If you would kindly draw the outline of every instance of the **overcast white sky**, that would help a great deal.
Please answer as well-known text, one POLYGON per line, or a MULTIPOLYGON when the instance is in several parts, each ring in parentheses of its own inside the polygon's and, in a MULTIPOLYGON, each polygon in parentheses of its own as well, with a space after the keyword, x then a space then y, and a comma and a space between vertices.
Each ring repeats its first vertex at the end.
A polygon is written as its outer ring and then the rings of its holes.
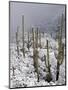
POLYGON ((55 21, 59 15, 60 17, 63 12, 65 15, 65 5, 58 5, 48 4, 44 4, 30 3, 21 3, 11 2, 10 5, 10 30, 11 36, 14 35, 17 29, 17 26, 20 26, 20 31, 22 26, 21 24, 22 20, 22 15, 24 15, 25 30, 29 30, 32 26, 37 26, 43 28, 44 30, 48 29, 49 26, 54 26, 55 25, 55 21))

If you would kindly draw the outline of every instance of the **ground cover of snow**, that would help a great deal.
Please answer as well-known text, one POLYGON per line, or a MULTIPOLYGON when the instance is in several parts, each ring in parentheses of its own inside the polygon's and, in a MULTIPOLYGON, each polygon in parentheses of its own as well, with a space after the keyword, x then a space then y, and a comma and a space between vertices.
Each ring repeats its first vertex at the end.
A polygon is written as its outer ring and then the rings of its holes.
MULTIPOLYGON (((19 57, 17 53, 17 48, 16 43, 11 43, 10 46, 10 86, 11 88, 22 87, 28 87, 37 86, 41 86, 56 85, 61 85, 65 84, 65 58, 62 65, 60 65, 60 70, 59 79, 60 80, 56 81, 56 72, 57 60, 55 56, 55 52, 57 52, 57 41, 55 41, 49 34, 48 36, 45 32, 44 37, 41 38, 41 42, 42 46, 41 50, 39 47, 38 50, 38 54, 39 56, 38 61, 39 65, 38 67, 39 71, 39 75, 40 79, 38 83, 37 78, 37 73, 36 73, 34 68, 33 57, 32 58, 33 54, 33 50, 32 45, 28 51, 27 46, 25 42, 25 49, 26 51, 25 56, 24 58, 23 54, 21 50, 19 50, 19 57), (50 82, 45 81, 44 77, 45 79, 47 72, 46 70, 47 70, 44 59, 44 55, 47 55, 47 49, 45 48, 46 44, 46 40, 50 41, 49 42, 49 48, 50 46, 49 51, 49 57, 51 68, 50 66, 52 77, 52 81, 50 82), (14 68, 14 76, 13 73, 13 66, 14 68)), ((19 45, 20 43, 19 48, 23 47, 22 46, 22 43, 20 41, 19 45)), ((27 38, 25 41, 27 42, 27 38)))

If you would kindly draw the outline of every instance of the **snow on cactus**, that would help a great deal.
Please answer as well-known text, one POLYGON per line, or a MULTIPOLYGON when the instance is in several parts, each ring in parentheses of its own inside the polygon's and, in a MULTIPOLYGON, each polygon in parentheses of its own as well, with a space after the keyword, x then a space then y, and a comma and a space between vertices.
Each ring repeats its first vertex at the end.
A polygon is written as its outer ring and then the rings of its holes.
MULTIPOLYGON (((25 36, 25 42, 26 40, 25 45, 25 52, 26 50, 25 55, 25 59, 22 52, 21 51, 20 49, 19 55, 19 59, 18 56, 16 49, 16 44, 14 44, 14 43, 10 45, 10 64, 11 62, 10 67, 11 65, 10 70, 11 78, 10 76, 11 81, 9 82, 11 82, 11 86, 12 88, 15 87, 25 87, 36 86, 40 86, 55 85, 60 85, 65 84, 65 72, 64 74, 65 70, 65 61, 64 59, 62 66, 61 64, 60 69, 59 78, 57 82, 56 79, 56 74, 57 60, 55 56, 55 53, 54 52, 58 53, 57 52, 58 48, 56 47, 57 43, 57 41, 55 41, 52 37, 51 38, 49 34, 45 33, 44 34, 44 39, 42 35, 41 40, 41 42, 42 48, 39 47, 37 48, 38 52, 38 62, 39 78, 39 83, 38 81, 37 72, 35 72, 35 70, 33 60, 33 44, 31 45, 29 50, 28 51, 27 46, 28 40, 26 34, 24 34, 25 36), (49 42, 49 54, 50 68, 52 76, 52 80, 49 82, 46 81, 45 78, 47 74, 47 68, 45 64, 44 56, 48 57, 47 56, 47 48, 45 48, 45 47, 47 43, 46 44, 47 39, 49 42), (14 68, 14 74, 13 71, 13 66, 14 68), (43 43, 45 44, 42 44, 43 43)), ((21 49, 22 45, 22 42, 19 42, 19 48, 21 49)), ((31 32, 30 37, 32 37, 32 33, 31 32)), ((39 40, 39 37, 38 38, 39 40)), ((32 40, 31 41, 32 43, 32 40)))

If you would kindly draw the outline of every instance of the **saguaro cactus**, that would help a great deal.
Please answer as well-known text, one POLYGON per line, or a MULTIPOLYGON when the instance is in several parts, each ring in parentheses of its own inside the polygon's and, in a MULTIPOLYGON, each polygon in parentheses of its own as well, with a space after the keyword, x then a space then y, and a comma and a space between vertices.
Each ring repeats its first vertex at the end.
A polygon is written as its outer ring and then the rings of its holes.
POLYGON ((23 55, 25 58, 25 53, 24 42, 24 14, 22 17, 22 36, 23 48, 22 46, 23 55))
POLYGON ((52 36, 52 31, 51 33, 51 38, 52 36))
POLYGON ((45 62, 47 68, 47 72, 48 72, 46 76, 46 79, 45 80, 49 82, 53 79, 52 78, 50 68, 49 55, 49 50, 48 39, 47 41, 47 59, 45 58, 46 61, 45 62))
POLYGON ((38 27, 37 30, 35 32, 35 40, 36 48, 38 48, 38 27))
POLYGON ((17 27, 16 37, 16 41, 17 49, 18 57, 19 55, 19 45, 18 34, 19 27, 17 27))
POLYGON ((63 28, 64 19, 64 15, 62 13, 61 20, 61 25, 60 29, 61 39, 62 40, 63 28))
POLYGON ((38 27, 37 30, 35 32, 35 50, 36 54, 35 52, 36 56, 35 58, 36 64, 37 76, 39 82, 39 76, 38 63, 38 27))
POLYGON ((13 66, 12 68, 13 72, 13 76, 15 76, 15 69, 17 69, 13 66))
POLYGON ((29 51, 29 31, 28 33, 28 40, 27 47, 29 51))
POLYGON ((42 33, 44 38, 44 31, 42 33))
POLYGON ((38 45, 36 44, 38 44, 38 40, 37 35, 38 34, 37 31, 35 33, 32 27, 32 32, 33 36, 32 34, 33 38, 33 56, 34 66, 37 73, 37 81, 39 81, 39 77, 38 64, 38 50, 37 49, 38 45))
POLYGON ((34 48, 34 29, 32 27, 32 37, 33 45, 32 43, 33 46, 33 50, 34 48))
POLYGON ((60 65, 63 63, 64 57, 64 44, 62 43, 61 36, 59 40, 58 38, 58 49, 57 62, 57 69, 56 76, 56 80, 58 80, 59 76, 60 65))
POLYGON ((41 49, 41 32, 39 32, 39 46, 41 49))
POLYGON ((62 43, 62 39, 63 27, 63 13, 62 16, 60 29, 58 33, 58 49, 57 62, 57 66, 56 79, 57 81, 59 78, 59 74, 60 66, 63 62, 64 58, 64 44, 62 43))

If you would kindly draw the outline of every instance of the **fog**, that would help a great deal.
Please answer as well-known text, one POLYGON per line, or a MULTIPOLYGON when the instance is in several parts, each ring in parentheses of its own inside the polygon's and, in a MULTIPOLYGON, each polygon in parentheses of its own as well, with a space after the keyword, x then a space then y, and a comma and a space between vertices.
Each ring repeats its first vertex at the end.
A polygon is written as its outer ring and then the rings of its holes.
POLYGON ((13 35, 13 38, 17 29, 17 26, 19 26, 19 30, 21 31, 22 27, 22 22, 21 24, 22 20, 22 15, 24 15, 24 25, 25 31, 27 31, 31 29, 31 27, 39 27, 41 30, 47 32, 45 31, 52 32, 50 31, 54 28, 52 27, 55 27, 59 16, 61 16, 62 13, 65 14, 65 5, 60 5, 48 4, 44 4, 30 3, 20 3, 16 2, 18 3, 14 2, 10 2, 10 39, 13 35))

